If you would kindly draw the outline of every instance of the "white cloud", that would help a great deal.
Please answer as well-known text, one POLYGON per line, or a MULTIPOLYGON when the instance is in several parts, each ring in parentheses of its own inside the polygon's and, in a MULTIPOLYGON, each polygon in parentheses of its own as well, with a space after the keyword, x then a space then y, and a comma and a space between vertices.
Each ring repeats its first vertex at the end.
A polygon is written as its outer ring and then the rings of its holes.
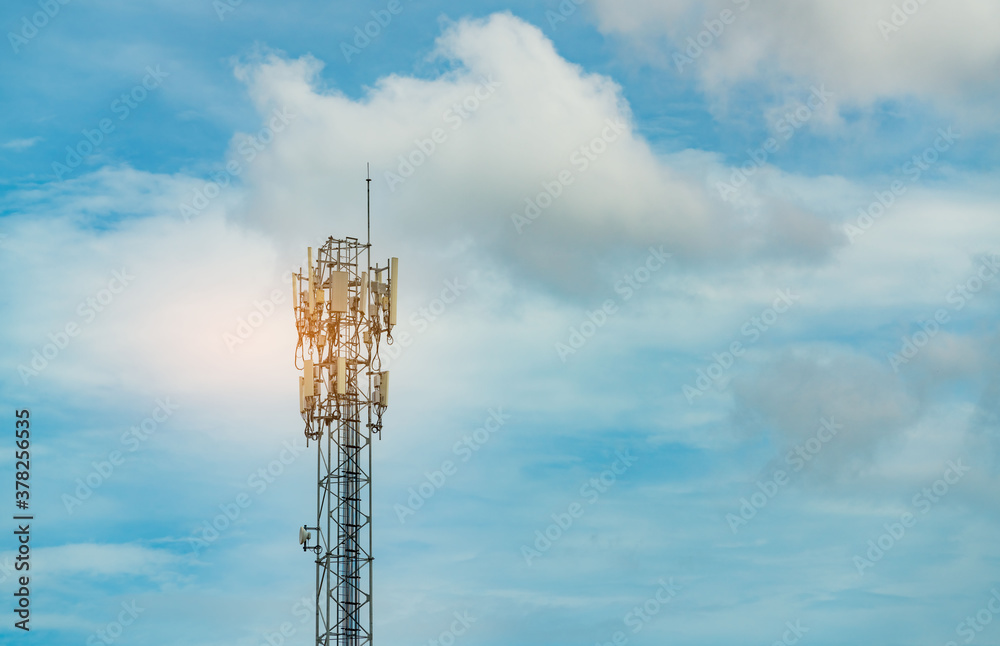
POLYGON ((675 53, 683 54, 703 30, 703 52, 682 67, 684 74, 693 74, 713 93, 724 94, 740 83, 761 83, 780 92, 791 92, 795 86, 824 83, 837 94, 837 103, 868 105, 883 99, 917 98, 968 118, 972 122, 993 122, 1000 81, 995 72, 1000 56, 1000 6, 989 0, 958 0, 946 3, 921 0, 894 1, 890 0, 826 0, 804 3, 795 1, 717 0, 696 3, 691 0, 595 0, 598 25, 604 32, 622 35, 663 65, 676 68, 675 53), (717 22, 723 11, 731 12, 730 25, 717 22), (703 21, 710 21, 720 35, 712 35, 703 21))
POLYGON ((40 576, 51 578, 79 575, 99 577, 126 576, 141 576, 159 579, 165 575, 179 562, 179 558, 167 551, 150 548, 135 544, 116 544, 72 543, 53 547, 35 548, 32 564, 40 576))
MULTIPOLYGON (((40 282, 9 287, 29 308, 7 328, 23 352, 7 359, 13 371, 47 340, 45 335, 76 319, 76 307, 122 265, 135 269, 135 282, 41 378, 46 383, 99 389, 122 380, 143 389, 142 402, 169 393, 221 420, 220 398, 282 398, 294 383, 287 354, 294 333, 285 307, 232 353, 222 338, 274 289, 287 292, 281 273, 302 263, 303 248, 330 235, 364 235, 363 158, 374 161, 375 247, 403 257, 403 305, 412 312, 435 297, 444 279, 484 275, 457 307, 464 308, 461 323, 440 322, 409 351, 398 368, 441 373, 427 383, 481 398, 482 388, 442 366, 445 357, 492 356, 498 382, 516 380, 525 363, 556 358, 552 348, 581 317, 612 295, 614 282, 641 262, 650 243, 676 253, 676 276, 663 276, 610 325, 629 334, 611 333, 584 351, 632 353, 638 340, 666 338, 704 350, 715 349, 719 334, 738 337, 741 322, 772 300, 775 287, 803 287, 811 306, 847 318, 864 309, 867 325, 879 319, 878 304, 906 307, 944 297, 946 282, 912 284, 911 275, 931 255, 948 265, 944 277, 960 275, 969 252, 983 249, 991 223, 988 203, 956 207, 956 195, 930 192, 911 204, 908 195, 854 245, 846 247, 835 217, 812 215, 847 195, 864 195, 861 188, 839 178, 805 178, 762 170, 760 184, 743 189, 754 204, 752 217, 719 201, 712 178, 729 174, 713 155, 694 151, 658 156, 631 129, 628 110, 615 83, 564 61, 537 29, 507 14, 457 23, 441 37, 436 55, 453 61, 455 70, 433 80, 386 76, 360 101, 318 88, 319 61, 309 57, 291 60, 269 53, 237 68, 267 127, 277 109, 290 117, 287 127, 261 135, 251 158, 244 134, 235 134, 227 160, 241 165, 240 184, 228 187, 187 223, 178 210, 206 185, 194 178, 111 168, 14 196, 20 215, 11 218, 7 229, 19 250, 4 259, 37 275, 40 282), (509 215, 569 163, 569 152, 602 131, 609 118, 628 124, 620 138, 532 224, 517 234, 509 215), (389 190, 384 175, 438 127, 448 138, 395 192, 389 190), (490 76, 502 84, 453 130, 447 111, 472 96, 490 76), (944 235, 960 250, 946 256, 938 252, 944 235), (573 295, 569 303, 553 303, 552 292, 573 295), (28 298, 34 288, 53 295, 50 299, 28 298), (74 267, 69 275, 51 270, 64 262, 74 267), (510 325, 529 319, 545 329, 510 325), (266 379, 254 371, 267 364, 266 379)), ((587 400, 590 390, 558 381, 562 395, 543 399, 524 392, 524 403, 546 407, 587 400)), ((614 400, 622 407, 634 406, 633 397, 614 400)), ((426 397, 442 397, 440 388, 429 388, 426 397)))
MULTIPOLYGON (((819 258, 843 240, 826 223, 800 208, 774 203, 774 216, 747 224, 688 166, 689 156, 658 157, 633 130, 629 109, 612 79, 585 71, 561 58, 539 30, 505 13, 484 20, 464 21, 453 26, 439 39, 436 57, 450 60, 456 70, 431 80, 394 76, 383 78, 358 102, 318 87, 319 63, 310 57, 290 61, 272 54, 238 70, 263 114, 286 107, 297 117, 251 165, 247 174, 252 187, 246 221, 282 238, 288 232, 328 231, 330 220, 353 221, 358 232, 362 223, 361 159, 371 159, 374 171, 375 230, 379 238, 417 255, 427 248, 470 238, 475 242, 466 258, 489 259, 544 285, 579 294, 587 291, 602 274, 601 263, 621 263, 623 250, 632 254, 652 243, 663 244, 682 260, 725 262, 769 256, 819 258), (533 211, 547 185, 561 196, 533 211), (573 184, 562 188, 555 183, 562 172, 573 184), (482 79, 496 80, 495 91, 486 92, 482 79), (437 128, 440 140, 431 152, 430 141, 437 128), (468 117, 455 116, 464 102, 468 117)), ((233 142, 235 156, 243 137, 237 135, 233 142)))
MULTIPOLYGON (((17 250, 3 259, 38 276, 38 284, 17 283, 8 287, 28 308, 10 320, 9 335, 24 351, 7 359, 12 372, 57 329, 77 318, 76 307, 122 265, 135 268, 136 282, 42 378, 47 383, 102 388, 123 379, 152 395, 175 394, 187 404, 225 397, 280 397, 291 380, 287 354, 292 332, 288 311, 281 309, 232 354, 222 338, 272 290, 287 291, 280 274, 301 264, 302 249, 330 235, 364 235, 363 159, 374 161, 375 247, 403 257, 403 304, 412 311, 434 298, 444 278, 489 276, 470 290, 462 324, 440 323, 407 354, 430 362, 478 348, 483 357, 495 355, 496 370, 513 380, 526 361, 549 356, 570 325, 613 293, 613 283, 643 260, 649 244, 662 245, 678 259, 677 276, 657 276, 658 288, 643 293, 643 303, 614 321, 628 336, 610 335, 586 352, 632 352, 637 339, 667 338, 702 349, 713 348, 718 334, 738 335, 742 320, 772 299, 775 287, 811 286, 811 306, 848 318, 863 310, 869 324, 881 317, 877 304, 906 307, 944 297, 946 281, 912 283, 911 274, 931 257, 948 264, 942 277, 959 276, 969 255, 989 242, 989 203, 962 205, 956 195, 925 190, 916 204, 908 195, 854 245, 846 247, 835 216, 816 217, 838 199, 847 204, 864 190, 840 178, 805 178, 764 170, 757 186, 746 187, 752 217, 719 201, 713 179, 729 175, 714 155, 695 151, 657 156, 631 128, 629 111, 616 84, 562 60, 539 30, 505 13, 455 24, 440 39, 436 56, 451 60, 454 70, 431 80, 388 75, 358 101, 318 87, 319 60, 265 54, 237 68, 267 127, 282 110, 290 122, 278 132, 255 132, 260 147, 249 156, 245 134, 234 135, 227 161, 239 163, 241 184, 228 187, 187 223, 178 210, 206 185, 200 179, 110 168, 13 196, 17 211, 6 228, 17 250), (575 169, 568 154, 620 118, 627 126, 620 136, 536 221, 517 234, 509 216, 563 168, 575 169), (448 136, 407 181, 390 191, 384 176, 438 127, 448 136), (477 92, 484 98, 454 130, 448 112, 477 92), (547 334, 510 325, 527 319, 545 322, 547 334), (483 97, 482 78, 499 80, 495 93, 483 97), (574 295, 569 305, 552 303, 552 292, 574 295), (957 251, 938 253, 944 235, 957 251), (271 365, 263 381, 249 368, 271 365), (53 297, 30 298, 36 288, 53 297)), ((442 367, 440 379, 470 393, 479 390, 442 367)), ((579 400, 578 383, 565 386, 569 399, 529 400, 539 405, 579 400)))
MULTIPOLYGON (((805 510, 792 494, 768 509, 777 525, 755 524, 762 545, 743 535, 734 547, 722 516, 734 500, 733 459, 743 448, 729 413, 754 418, 782 444, 803 442, 827 413, 845 424, 841 445, 831 445, 814 476, 831 480, 906 474, 899 460, 885 460, 884 446, 933 468, 933 453, 963 446, 995 451, 996 388, 984 390, 975 409, 948 388, 981 379, 994 366, 976 349, 995 345, 989 335, 969 332, 969 318, 940 335, 901 376, 893 374, 877 346, 938 305, 978 252, 996 248, 995 200, 932 187, 911 191, 853 245, 845 245, 840 220, 871 197, 867 188, 839 177, 810 178, 766 168, 745 188, 746 204, 734 210, 715 195, 714 180, 731 172, 716 156, 698 150, 658 156, 636 132, 617 84, 564 61, 535 27, 505 14, 457 24, 441 38, 438 53, 455 70, 430 79, 388 75, 357 101, 320 86, 319 60, 265 55, 237 68, 267 127, 275 110, 290 110, 290 123, 250 155, 245 134, 235 134, 226 160, 240 164, 240 178, 186 223, 178 210, 206 186, 202 179, 111 168, 13 195, 0 269, 31 280, 7 281, 4 339, 17 350, 4 360, 8 376, 122 266, 134 268, 135 282, 26 390, 14 381, 10 392, 60 398, 60 412, 93 407, 106 427, 67 425, 69 438, 39 453, 69 481, 89 465, 71 450, 104 438, 116 449, 121 430, 148 413, 156 396, 172 395, 183 408, 140 458, 175 477, 166 486, 131 461, 71 522, 120 520, 126 493, 162 485, 162 503, 174 516, 144 508, 145 531, 181 536, 245 485, 247 474, 274 458, 274 446, 298 433, 291 351, 295 341, 287 303, 232 354, 221 336, 273 289, 288 291, 280 273, 301 263, 304 247, 334 235, 364 235, 364 160, 373 161, 376 252, 402 256, 404 322, 456 276, 471 288, 394 363, 394 400, 378 455, 380 500, 387 509, 450 454, 451 443, 480 424, 488 407, 502 405, 517 417, 412 523, 381 529, 397 543, 382 553, 404 564, 384 583, 397 608, 393 629, 410 636, 417 625, 432 638, 439 629, 427 609, 439 611, 453 590, 481 589, 499 632, 519 630, 523 610, 495 600, 532 600, 516 548, 575 494, 604 444, 657 432, 663 456, 683 444, 676 466, 704 459, 706 470, 692 477, 647 461, 619 488, 542 562, 560 586, 605 572, 610 554, 634 580, 649 563, 684 565, 675 556, 718 546, 770 612, 783 613, 797 583, 761 580, 759 568, 808 561, 823 586, 841 589, 842 544, 859 539, 857 516, 882 523, 883 501, 834 499, 805 510), (780 287, 803 296, 740 365, 733 382, 688 407, 679 387, 741 333, 741 325, 771 303, 780 287), (652 243, 677 256, 566 365, 552 347, 609 295, 620 276, 641 263, 652 243), (509 217, 571 162, 570 152, 599 135, 609 118, 627 124, 621 136, 521 235, 509 217), (394 192, 384 176, 439 127, 448 137, 394 192), (491 73, 502 84, 453 130, 447 111, 468 99, 491 73), (810 519, 816 542, 802 541, 802 518, 810 519), (972 416, 974 434, 953 424, 972 416)), ((260 497, 227 537, 246 541, 247 550, 212 546, 211 559, 251 597, 270 582, 244 558, 289 547, 265 567, 278 571, 295 556, 293 507, 277 488, 260 497)), ((75 544, 38 551, 39 569, 91 577, 147 576, 178 567, 172 554, 135 545, 75 544)), ((704 622, 746 613, 762 640, 770 636, 759 607, 741 608, 732 585, 699 583, 706 573, 691 571, 690 607, 706 609, 684 626, 685 634, 704 637, 704 622)), ((186 592, 156 607, 197 616, 192 632, 229 620, 216 610, 241 599, 204 600, 186 592)), ((996 300, 985 292, 968 311, 988 321, 996 300)), ((661 17, 682 17, 686 3, 664 3, 661 17)), ((637 13, 619 24, 631 31, 651 22, 637 13)), ((288 609, 257 599, 281 622, 288 609)), ((565 607, 584 602, 554 591, 565 607)), ((552 617, 539 613, 537 623, 553 630, 552 617)))
POLYGON ((872 462, 879 445, 904 429, 921 415, 921 401, 909 392, 900 378, 894 375, 887 365, 871 358, 840 350, 801 349, 775 358, 745 378, 737 379, 733 385, 737 401, 736 420, 738 424, 772 433, 783 463, 785 452, 817 435, 824 419, 833 421, 841 427, 823 448, 811 471, 840 475, 846 470, 853 479, 872 462))
POLYGON ((43 139, 40 135, 34 137, 10 140, 0 145, 0 148, 9 149, 18 152, 30 148, 43 139))

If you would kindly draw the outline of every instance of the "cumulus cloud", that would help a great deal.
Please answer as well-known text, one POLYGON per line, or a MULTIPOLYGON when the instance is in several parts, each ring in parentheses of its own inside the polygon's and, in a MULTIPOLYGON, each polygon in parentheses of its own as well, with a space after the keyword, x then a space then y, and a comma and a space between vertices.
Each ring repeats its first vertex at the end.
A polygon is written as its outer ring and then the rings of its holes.
MULTIPOLYGON (((262 151, 247 172, 251 190, 245 222, 280 238, 287 232, 327 231, 330 220, 355 223, 354 230, 361 230, 363 205, 358 158, 373 161, 377 231, 417 255, 420 247, 471 238, 477 262, 485 257, 540 284, 570 293, 586 292, 600 275, 599 266, 629 248, 631 255, 653 243, 662 244, 685 261, 727 263, 773 256, 816 258, 843 241, 805 208, 764 201, 759 208, 770 216, 758 223, 748 223, 686 166, 687 157, 658 157, 637 133, 620 88, 609 77, 588 73, 562 58, 539 29, 505 13, 480 20, 465 20, 450 26, 438 40, 434 58, 446 60, 454 70, 431 80, 393 75, 383 78, 359 101, 319 87, 320 62, 307 57, 291 61, 274 53, 238 70, 263 114, 285 109, 296 115, 290 126, 262 151)), ((246 139, 234 137, 234 156, 246 139)))
MULTIPOLYGON (((392 73, 351 99, 323 80, 321 60, 263 51, 235 66, 260 116, 259 128, 234 135, 214 174, 204 178, 111 168, 9 194, 0 269, 31 280, 9 281, 4 293, 5 393, 71 418, 39 444, 40 462, 61 473, 64 487, 120 446, 121 432, 148 415, 157 396, 171 395, 181 410, 70 519, 77 532, 143 530, 151 540, 178 541, 246 486, 247 474, 273 460, 275 445, 299 435, 291 354, 295 336, 286 297, 242 343, 229 348, 225 336, 275 291, 288 295, 284 271, 301 265, 304 248, 330 236, 364 235, 364 160, 373 167, 374 244, 402 259, 401 327, 417 339, 390 363, 398 389, 377 456, 384 530, 402 575, 385 579, 389 598, 402 599, 394 630, 408 637, 417 625, 433 637, 440 596, 414 600, 410 591, 427 588, 426 562, 439 563, 437 585, 455 572, 465 588, 492 589, 480 606, 511 632, 524 608, 495 603, 497 596, 522 599, 538 575, 521 571, 518 550, 607 462, 603 449, 621 441, 645 447, 636 468, 540 563, 586 595, 586 578, 624 544, 632 570, 718 545, 749 564, 760 558, 760 545, 729 545, 729 529, 703 512, 717 503, 733 469, 728 456, 755 442, 732 441, 734 427, 781 450, 812 439, 825 416, 843 427, 808 472, 823 484, 908 473, 918 463, 922 478, 964 445, 981 455, 995 455, 996 387, 977 388, 996 364, 980 350, 995 341, 979 328, 996 319, 992 292, 984 291, 898 375, 883 357, 923 317, 948 303, 946 295, 996 243, 995 202, 933 187, 911 188, 850 244, 841 228, 843 216, 873 199, 871 189, 840 177, 809 178, 764 167, 730 205, 720 201, 714 183, 734 170, 706 151, 656 152, 641 137, 620 86, 565 60, 538 29, 506 13, 450 25, 433 53, 444 72, 420 77, 392 73), (451 445, 482 423, 487 407, 501 405, 516 417, 408 524, 396 524, 390 507, 454 454, 451 445), (25 388, 16 372, 40 348, 124 267, 136 278, 25 388), (686 404, 680 388, 735 339, 749 351, 710 395, 686 404), (608 297, 620 307, 565 364, 552 349, 608 297), (628 302, 612 285, 643 262, 652 244, 675 254, 628 302), (752 347, 742 328, 772 303, 779 288, 802 296, 752 347), (409 317, 457 277, 469 287, 424 333, 409 317), (125 505, 148 492, 158 495, 157 506, 125 505), (666 440, 659 453, 643 440, 658 433, 666 440), (560 564, 585 557, 584 575, 560 564), (462 543, 457 558, 442 537, 462 543), (573 181, 550 189, 564 170, 573 181)), ((300 568, 307 595, 312 565, 294 552, 295 513, 310 506, 307 469, 264 492, 209 557, 248 597, 270 583, 264 573, 300 568), (246 572, 247 555, 274 555, 262 571, 246 572)), ((759 80, 761 61, 783 60, 784 74, 820 77, 824 61, 792 59, 828 6, 772 5, 751 8, 698 63, 708 88, 759 80), (783 6, 779 27, 757 23, 783 6)), ((183 566, 173 554, 131 544, 86 543, 38 550, 39 570, 96 579, 146 576, 183 566)), ((680 43, 706 16, 678 0, 607 13, 607 3, 593 3, 604 28, 680 43)), ((864 538, 868 529, 846 522, 831 534, 826 519, 811 542, 796 531, 771 531, 773 558, 816 561, 817 546, 829 545, 832 586, 841 585, 842 545, 864 538)), ((223 616, 185 589, 183 614, 211 615, 191 627, 194 633, 223 616)), ((253 606, 279 624, 286 609, 261 598, 252 606, 230 597, 235 623, 253 606)), ((877 84, 843 76, 846 98, 875 101, 877 84)), ((691 603, 718 611, 718 591, 691 586, 691 603)), ((799 528, 802 508, 789 496, 769 509, 778 523, 787 503, 799 528)), ((857 502, 840 495, 827 506, 856 514, 857 502)), ((843 14, 876 16, 876 11, 848 3, 843 14)), ((744 584, 755 586, 761 569, 745 569, 744 584)), ((904 73, 897 87, 923 87, 904 73)), ((835 114, 810 122, 835 127, 835 114)), ((934 15, 928 3, 911 21, 934 15)), ((774 120, 795 103, 777 103, 774 120)), ((622 614, 642 599, 623 598, 622 614)))
POLYGON ((736 404, 733 417, 746 430, 771 434, 784 462, 784 451, 816 437, 824 419, 833 422, 840 427, 810 468, 811 473, 834 477, 855 478, 874 462, 880 445, 893 438, 922 415, 921 402, 886 365, 866 356, 839 350, 817 351, 804 349, 775 356, 752 374, 734 380, 733 387, 736 404))
MULTIPOLYGON (((427 304, 447 277, 490 276, 476 290, 503 294, 502 307, 519 307, 527 288, 596 305, 594 294, 610 293, 615 280, 642 261, 650 244, 664 247, 690 275, 678 283, 686 293, 648 305, 650 325, 661 331, 666 310, 704 317, 706 311, 741 317, 760 293, 772 294, 773 286, 734 278, 741 272, 763 272, 775 264, 791 264, 805 272, 783 275, 814 279, 831 311, 879 302, 911 302, 915 293, 902 290, 914 265, 920 265, 945 234, 962 246, 972 244, 990 222, 987 206, 955 212, 953 195, 913 208, 903 201, 850 249, 834 217, 814 215, 825 205, 861 190, 844 179, 791 177, 765 168, 760 187, 745 187, 749 207, 735 209, 718 198, 713 181, 730 173, 713 154, 696 151, 657 155, 636 132, 620 88, 608 77, 589 73, 562 58, 538 29, 507 13, 454 23, 440 36, 434 56, 450 69, 431 79, 392 75, 380 79, 361 99, 352 99, 319 83, 322 62, 307 55, 294 60, 273 52, 258 53, 235 67, 262 119, 259 130, 236 134, 212 181, 109 167, 73 180, 13 194, 14 213, 4 224, 18 251, 3 257, 10 267, 29 267, 53 299, 28 299, 28 285, 13 285, 13 297, 30 303, 31 315, 11 320, 11 340, 28 351, 6 358, 12 374, 61 326, 78 317, 74 308, 124 263, 142 275, 115 304, 115 315, 101 318, 43 377, 47 383, 85 383, 99 389, 123 382, 202 398, 238 383, 259 393, 273 392, 282 381, 289 330, 283 308, 233 354, 223 339, 273 290, 287 291, 281 274, 301 264, 303 247, 331 235, 364 235, 364 159, 372 160, 375 243, 404 258, 405 307, 427 304), (574 180, 544 209, 538 197, 565 170, 574 180), (274 366, 275 382, 250 379, 244 367, 253 361, 274 366), (528 199, 536 205, 538 216, 516 226, 510 215, 524 214, 528 199), (948 208, 963 227, 943 227, 939 214, 948 208), (73 264, 71 275, 51 271, 63 261, 73 264), (810 274, 817 264, 829 266, 827 272, 810 274)), ((552 347, 562 318, 574 315, 545 301, 531 301, 534 319, 552 323, 552 343, 530 332, 518 337, 525 348, 552 347)), ((671 324, 679 338, 705 338, 716 326, 678 316, 671 324)), ((498 332, 485 324, 461 334, 470 347, 498 332)), ((516 361, 505 351, 497 359, 516 361)), ((936 289, 925 300, 942 297, 936 289)))
POLYGON ((136 544, 111 544, 77 543, 50 547, 36 548, 34 565, 42 576, 51 577, 81 575, 104 577, 119 576, 142 576, 158 578, 163 576, 181 560, 177 556, 167 551, 149 548, 136 544))
POLYGON ((955 2, 836 0, 803 3, 790 0, 759 2, 752 0, 667 0, 599 0, 594 4, 598 25, 606 33, 621 35, 639 48, 643 55, 698 79, 712 93, 723 94, 743 83, 759 84, 782 95, 797 86, 823 82, 838 94, 837 103, 867 105, 886 99, 917 98, 977 122, 994 123, 996 114, 991 108, 1000 92, 1000 81, 995 72, 1000 56, 1000 7, 988 0, 959 0, 955 2), (692 47, 690 54, 686 51, 703 30, 702 44, 692 47))

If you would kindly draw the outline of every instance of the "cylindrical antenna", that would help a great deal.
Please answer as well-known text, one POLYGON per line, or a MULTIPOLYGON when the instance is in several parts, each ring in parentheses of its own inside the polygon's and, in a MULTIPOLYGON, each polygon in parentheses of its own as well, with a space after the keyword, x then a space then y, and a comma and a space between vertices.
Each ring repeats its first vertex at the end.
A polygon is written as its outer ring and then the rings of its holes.
MULTIPOLYGON (((370 162, 366 163, 367 173, 366 185, 367 191, 367 234, 366 257, 366 267, 369 271, 371 267, 370 257, 371 251, 370 228, 370 216, 371 212, 370 203, 370 189, 371 185, 370 168, 370 162)), ((369 305, 365 302, 364 307, 366 314, 369 305)))
POLYGON ((370 250, 370 184, 371 180, 370 173, 370 163, 367 163, 367 177, 366 181, 367 189, 367 243, 370 250))

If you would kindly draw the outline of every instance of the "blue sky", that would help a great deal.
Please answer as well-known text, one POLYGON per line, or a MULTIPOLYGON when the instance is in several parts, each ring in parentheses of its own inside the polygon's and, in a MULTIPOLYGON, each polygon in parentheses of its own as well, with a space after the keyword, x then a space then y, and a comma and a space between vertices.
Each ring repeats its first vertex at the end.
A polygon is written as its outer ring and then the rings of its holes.
MULTIPOLYGON (((374 456, 376 639, 383 644, 448 643, 458 615, 469 627, 453 641, 460 646, 630 644, 1000 644, 998 519, 998 205, 1000 8, 990 2, 592 0, 537 3, 378 2, 344 7, 312 2, 11 2, 1 10, 0 218, 2 398, 11 429, 16 408, 32 412, 32 630, 25 635, 5 610, 4 644, 310 644, 313 565, 296 544, 296 530, 314 514, 314 454, 302 447, 288 277, 326 237, 364 236, 365 164, 372 168, 373 242, 378 255, 400 257, 400 325, 388 360, 394 394, 374 456), (450 460, 455 472, 422 503, 412 495, 450 460), (205 524, 229 512, 227 527, 203 544, 205 524), (495 432, 475 434, 491 418, 504 421, 495 432)), ((0 541, 0 590, 14 594, 14 537, 0 541)), ((15 471, 11 438, 0 459, 9 484, 15 471)))

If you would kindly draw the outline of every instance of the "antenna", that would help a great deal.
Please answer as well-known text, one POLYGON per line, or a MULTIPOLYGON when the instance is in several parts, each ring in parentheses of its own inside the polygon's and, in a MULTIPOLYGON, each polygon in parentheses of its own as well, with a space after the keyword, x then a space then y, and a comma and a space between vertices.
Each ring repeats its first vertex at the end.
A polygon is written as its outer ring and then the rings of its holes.
POLYGON ((396 313, 398 259, 392 256, 383 268, 370 264, 370 164, 368 168, 368 243, 362 244, 357 238, 329 239, 320 247, 307 249, 308 269, 293 275, 293 304, 298 335, 295 364, 304 366, 299 381, 299 406, 305 425, 305 436, 317 445, 316 522, 299 528, 299 545, 315 554, 316 576, 316 646, 371 646, 373 621, 372 522, 372 442, 381 437, 382 417, 388 404, 389 372, 382 367, 379 349, 383 340, 390 344, 396 313))
POLYGON ((366 165, 367 171, 366 175, 367 203, 367 240, 366 249, 367 253, 366 258, 366 264, 369 270, 371 265, 371 245, 370 230, 371 210, 370 191, 371 187, 370 166, 370 161, 366 165))
POLYGON ((367 187, 367 244, 369 248, 371 243, 370 234, 370 219, 371 215, 370 194, 371 181, 370 172, 370 162, 367 165, 367 177, 366 181, 367 187))

